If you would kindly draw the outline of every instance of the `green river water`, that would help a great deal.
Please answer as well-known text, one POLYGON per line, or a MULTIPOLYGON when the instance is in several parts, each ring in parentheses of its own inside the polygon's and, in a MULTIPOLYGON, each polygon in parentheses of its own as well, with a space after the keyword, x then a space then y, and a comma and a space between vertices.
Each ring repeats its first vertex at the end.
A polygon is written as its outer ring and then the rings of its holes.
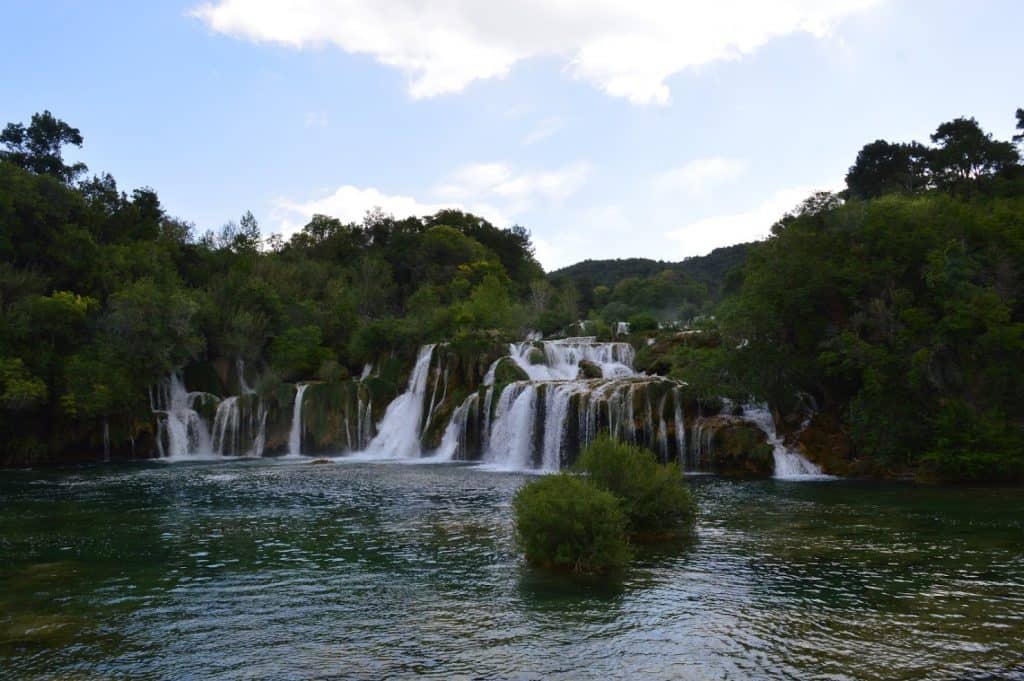
POLYGON ((526 477, 460 465, 322 464, 263 460, 220 463, 115 465, 56 470, 0 471, 0 679, 236 679, 429 678, 600 679, 1024 679, 1024 493, 1020 489, 936 487, 889 483, 690 480, 701 509, 694 538, 681 544, 642 551, 633 567, 619 582, 578 580, 538 572, 524 565, 513 545, 511 497, 526 477))

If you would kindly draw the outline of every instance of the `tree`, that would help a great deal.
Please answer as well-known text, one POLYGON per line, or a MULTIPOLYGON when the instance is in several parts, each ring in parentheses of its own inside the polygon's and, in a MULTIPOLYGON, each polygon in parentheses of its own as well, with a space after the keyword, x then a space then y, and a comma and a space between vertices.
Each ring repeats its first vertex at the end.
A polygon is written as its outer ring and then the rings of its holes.
POLYGON ((48 174, 58 178, 65 183, 70 183, 79 175, 87 170, 86 164, 80 163, 68 165, 63 162, 61 147, 67 144, 82 147, 83 139, 78 129, 55 117, 47 110, 40 114, 33 114, 30 125, 9 123, 0 135, 0 141, 8 150, 0 152, 0 158, 36 174, 48 174))
POLYGON ((993 140, 991 133, 985 133, 975 119, 961 117, 940 125, 931 137, 931 141, 939 145, 932 155, 932 169, 938 179, 944 186, 949 187, 992 175, 1018 162, 1020 156, 1012 143, 993 140))
POLYGON ((1016 111, 1016 129, 1021 131, 1013 136, 1013 141, 1019 143, 1024 142, 1024 108, 1018 108, 1016 111))
POLYGON ((877 140, 861 148, 845 179, 850 196, 865 199, 877 197, 887 193, 898 192, 912 193, 926 188, 929 180, 928 173, 929 149, 916 142, 905 144, 895 144, 882 140, 877 140))

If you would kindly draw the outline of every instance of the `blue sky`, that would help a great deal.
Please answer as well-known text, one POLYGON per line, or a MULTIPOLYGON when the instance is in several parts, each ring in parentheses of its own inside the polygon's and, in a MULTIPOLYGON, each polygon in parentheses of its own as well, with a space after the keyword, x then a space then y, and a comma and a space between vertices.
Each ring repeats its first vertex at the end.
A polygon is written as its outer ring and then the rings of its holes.
POLYGON ((355 220, 375 204, 394 214, 425 213, 450 205, 472 209, 500 225, 521 224, 532 230, 542 264, 551 269, 587 258, 638 256, 674 260, 766 234, 772 222, 815 188, 837 188, 861 145, 877 138, 924 141, 940 121, 971 114, 1001 139, 1012 135, 1015 109, 1024 105, 1024 3, 1014 1, 892 0, 663 2, 659 0, 526 0, 510 4, 455 0, 422 4, 413 0, 109 2, 5 2, 5 36, 0 63, 0 121, 23 121, 44 108, 81 129, 87 145, 73 156, 115 176, 122 188, 153 186, 169 212, 211 230, 251 209, 267 234, 295 231, 315 211, 355 220))

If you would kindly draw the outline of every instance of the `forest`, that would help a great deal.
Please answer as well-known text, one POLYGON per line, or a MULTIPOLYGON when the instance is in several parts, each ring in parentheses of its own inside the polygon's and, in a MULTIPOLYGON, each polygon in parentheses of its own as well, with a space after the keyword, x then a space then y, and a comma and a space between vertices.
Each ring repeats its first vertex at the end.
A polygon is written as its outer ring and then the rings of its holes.
POLYGON ((62 149, 85 144, 82 132, 47 111, 5 127, 0 139, 0 462, 16 465, 95 458, 105 439, 132 440, 152 431, 151 390, 168 373, 216 358, 258 367, 261 382, 345 380, 384 355, 412 359, 420 343, 481 338, 515 341, 530 331, 575 334, 584 319, 586 332, 610 337, 619 322, 629 322, 629 340, 648 355, 650 369, 685 381, 708 396, 764 400, 783 416, 811 402, 822 455, 848 474, 889 476, 922 471, 943 479, 1024 479, 1024 309, 1024 174, 1016 144, 1024 133, 1024 111, 1018 110, 1015 141, 997 141, 969 117, 940 124, 928 144, 877 141, 864 146, 848 171, 845 192, 813 195, 774 225, 770 238, 674 264, 647 260, 589 261, 546 275, 534 257, 529 233, 524 227, 499 228, 476 216, 452 210, 401 219, 375 211, 356 224, 318 215, 289 239, 266 234, 250 211, 217 230, 204 230, 166 212, 153 188, 122 190, 110 174, 89 175, 84 164, 66 164, 62 149))

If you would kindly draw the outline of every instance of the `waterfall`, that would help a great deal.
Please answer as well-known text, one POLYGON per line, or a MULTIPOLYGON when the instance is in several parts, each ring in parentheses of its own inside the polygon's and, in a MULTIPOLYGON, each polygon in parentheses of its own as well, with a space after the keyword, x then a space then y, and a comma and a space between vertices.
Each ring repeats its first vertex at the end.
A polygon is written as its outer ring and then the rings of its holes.
POLYGON ((680 465, 685 468, 686 438, 686 431, 682 405, 681 392, 677 386, 672 392, 674 403, 674 413, 673 417, 676 440, 677 459, 680 465))
POLYGON ((194 408, 197 400, 216 399, 214 396, 200 392, 187 392, 180 373, 173 373, 159 386, 155 396, 151 394, 152 411, 158 416, 157 445, 161 458, 173 459, 192 458, 213 455, 212 441, 206 423, 194 408))
POLYGON ((213 449, 219 456, 232 455, 236 454, 239 446, 240 436, 240 413, 237 396, 232 396, 221 401, 216 410, 213 428, 213 449))
POLYGON ((478 393, 473 393, 455 410, 443 435, 440 446, 434 453, 434 458, 441 460, 453 460, 466 451, 467 427, 470 412, 477 406, 479 398, 478 393))
POLYGON ((765 434, 769 443, 773 448, 775 467, 774 478, 779 479, 827 479, 831 476, 824 475, 820 467, 808 460, 800 454, 787 447, 777 433, 773 416, 765 405, 744 405, 743 410, 743 418, 761 429, 765 434))
POLYGON ((484 461, 506 468, 519 470, 529 468, 531 461, 534 444, 534 418, 536 414, 536 404, 537 388, 530 382, 518 382, 508 385, 500 396, 493 420, 492 430, 484 457, 484 461))
POLYGON ((294 403, 292 419, 288 442, 288 457, 299 457, 301 453, 302 425, 302 408, 303 394, 309 386, 308 382, 307 384, 298 384, 296 387, 296 394, 294 403))
POLYGON ((255 436, 253 439, 253 444, 249 454, 255 457, 262 457, 266 441, 266 428, 267 410, 261 399, 257 410, 253 414, 255 430, 255 436))
MULTIPOLYGON (((555 471, 570 463, 601 431, 619 439, 652 449, 663 462, 677 461, 688 471, 700 470, 711 463, 711 449, 717 429, 737 420, 732 404, 725 400, 727 415, 698 415, 692 422, 685 412, 685 383, 662 377, 637 374, 633 368, 634 350, 628 343, 602 342, 588 336, 554 340, 531 339, 508 345, 509 354, 491 363, 480 386, 455 405, 449 391, 450 370, 433 344, 421 347, 404 392, 390 402, 373 436, 371 405, 357 389, 353 404, 345 404, 343 437, 351 449, 360 449, 366 459, 478 460, 497 469, 555 471), (496 369, 501 361, 513 361, 530 378, 503 384, 495 384, 496 369), (425 437, 436 432, 440 415, 450 413, 435 450, 424 452, 425 437)), ((758 425, 774 448, 777 477, 806 477, 820 475, 818 468, 784 446, 766 409, 747 406, 742 418, 758 425)), ((300 412, 293 419, 293 435, 301 425, 300 412)), ((298 453, 297 442, 289 451, 298 453)))
POLYGON ((426 345, 421 348, 409 380, 406 392, 394 399, 387 407, 384 417, 379 425, 377 434, 366 448, 366 452, 373 456, 388 458, 412 458, 421 455, 420 438, 421 426, 424 414, 424 403, 434 345, 426 345))
POLYGON ((248 384, 245 377, 245 364, 243 359, 236 359, 236 371, 238 375, 240 394, 254 394, 255 392, 248 384))
POLYGON ((105 463, 110 461, 110 439, 109 424, 108 420, 104 417, 103 428, 103 436, 104 458, 105 463))
POLYGON ((575 380, 579 375, 581 361, 588 361, 598 366, 604 378, 635 376, 632 366, 634 355, 633 347, 627 343, 597 343, 594 337, 576 337, 552 341, 526 341, 510 345, 510 356, 523 371, 534 381, 557 380, 575 380))

